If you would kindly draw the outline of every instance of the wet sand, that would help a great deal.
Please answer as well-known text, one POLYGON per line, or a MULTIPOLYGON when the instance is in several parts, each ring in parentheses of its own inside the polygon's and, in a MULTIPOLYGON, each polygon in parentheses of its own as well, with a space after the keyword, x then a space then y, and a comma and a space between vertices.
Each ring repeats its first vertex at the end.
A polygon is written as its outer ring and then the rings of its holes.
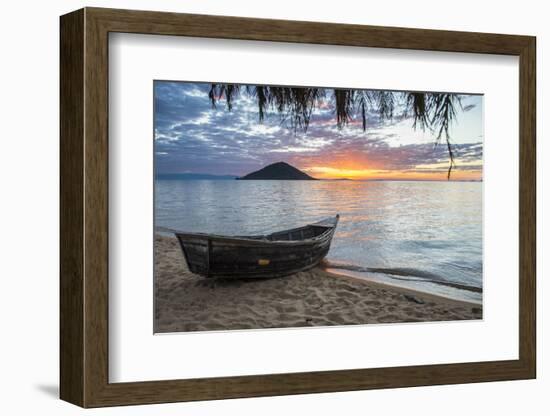
POLYGON ((281 278, 264 280, 227 280, 207 279, 189 272, 176 238, 157 235, 155 241, 155 333, 175 332, 275 328, 361 324, 463 320, 482 319, 482 308, 478 305, 444 298, 411 290, 329 273, 318 267, 308 271, 281 278))

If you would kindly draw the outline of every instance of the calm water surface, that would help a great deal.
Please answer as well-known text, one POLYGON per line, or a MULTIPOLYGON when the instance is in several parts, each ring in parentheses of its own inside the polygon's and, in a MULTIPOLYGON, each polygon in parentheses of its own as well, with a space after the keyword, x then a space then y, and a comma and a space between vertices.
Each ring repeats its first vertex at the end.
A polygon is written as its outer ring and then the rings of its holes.
POLYGON ((460 299, 482 302, 482 184, 473 182, 324 181, 248 181, 226 180, 157 180, 155 184, 155 225, 181 230, 231 235, 262 234, 303 225, 340 213, 340 220, 327 259, 329 269, 362 278, 400 285, 460 299))

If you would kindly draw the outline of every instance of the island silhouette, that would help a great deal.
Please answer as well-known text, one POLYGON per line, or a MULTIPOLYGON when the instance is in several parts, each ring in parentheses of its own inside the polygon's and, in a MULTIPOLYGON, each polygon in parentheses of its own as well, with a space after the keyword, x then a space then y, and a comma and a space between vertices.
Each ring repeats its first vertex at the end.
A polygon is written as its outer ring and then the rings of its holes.
POLYGON ((241 180, 318 180, 310 176, 304 172, 296 168, 285 162, 278 162, 266 166, 263 168, 236 179, 241 180))

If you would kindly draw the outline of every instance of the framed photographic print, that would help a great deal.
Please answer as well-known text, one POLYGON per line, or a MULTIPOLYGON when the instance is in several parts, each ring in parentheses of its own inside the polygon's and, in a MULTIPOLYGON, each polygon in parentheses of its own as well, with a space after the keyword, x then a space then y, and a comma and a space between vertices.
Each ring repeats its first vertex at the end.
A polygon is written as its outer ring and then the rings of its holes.
POLYGON ((535 41, 534 37, 89 8, 61 16, 61 398, 84 407, 92 407, 535 378, 536 371, 535 296, 535 41))

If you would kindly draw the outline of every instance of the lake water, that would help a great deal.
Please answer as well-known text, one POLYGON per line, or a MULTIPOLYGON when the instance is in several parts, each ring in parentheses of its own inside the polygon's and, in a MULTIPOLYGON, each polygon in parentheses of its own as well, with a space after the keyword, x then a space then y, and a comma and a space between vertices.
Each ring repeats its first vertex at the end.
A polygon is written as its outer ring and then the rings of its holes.
POLYGON ((230 235, 261 234, 304 225, 340 213, 340 219, 327 260, 329 270, 358 277, 412 288, 458 299, 482 302, 482 183, 472 182, 332 181, 249 181, 227 180, 155 180, 155 225, 179 230, 230 235))

